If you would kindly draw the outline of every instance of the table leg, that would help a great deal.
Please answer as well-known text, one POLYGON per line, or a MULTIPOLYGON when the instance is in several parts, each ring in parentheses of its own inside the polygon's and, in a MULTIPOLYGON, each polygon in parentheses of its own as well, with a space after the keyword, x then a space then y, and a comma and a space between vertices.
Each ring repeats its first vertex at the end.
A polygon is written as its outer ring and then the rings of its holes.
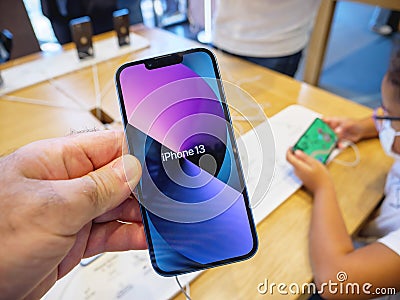
POLYGON ((308 48, 306 60, 303 80, 308 83, 317 86, 319 82, 320 75, 322 68, 323 64, 330 31, 333 18, 337 1, 331 0, 322 0, 315 23, 313 31, 308 48))

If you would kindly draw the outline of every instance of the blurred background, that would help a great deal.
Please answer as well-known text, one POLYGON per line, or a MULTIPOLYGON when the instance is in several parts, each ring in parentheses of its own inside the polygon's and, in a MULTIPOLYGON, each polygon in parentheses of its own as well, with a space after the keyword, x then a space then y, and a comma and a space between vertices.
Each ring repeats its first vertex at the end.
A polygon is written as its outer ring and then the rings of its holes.
MULTIPOLYGON (((320 82, 320 87, 354 101, 372 107, 378 106, 381 100, 380 95, 380 83, 387 67, 393 35, 384 35, 371 29, 371 21, 376 7, 368 5, 343 1, 339 1, 337 5, 320 82)), ((175 0, 141 0, 140 5, 144 25, 151 27, 161 27, 178 35, 197 40, 198 33, 204 29, 204 6, 203 1, 175 0)), ((49 21, 42 13, 40 0, 23 0, 35 33, 42 51, 47 52, 58 51, 60 48, 49 21)), ((295 78, 301 81, 304 66, 302 62, 295 78)))

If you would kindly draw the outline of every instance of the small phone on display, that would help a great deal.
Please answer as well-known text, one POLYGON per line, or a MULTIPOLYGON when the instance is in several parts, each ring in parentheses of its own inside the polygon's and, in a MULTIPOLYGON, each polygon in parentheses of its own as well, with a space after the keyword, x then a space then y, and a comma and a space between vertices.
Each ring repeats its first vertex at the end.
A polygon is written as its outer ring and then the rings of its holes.
POLYGON ((9 60, 10 60, 12 48, 13 48, 13 34, 9 31, 6 29, 4 29, 0 31, 0 63, 3 63, 9 60))
POLYGON ((79 59, 83 59, 94 56, 93 43, 92 39, 93 35, 92 26, 90 17, 87 16, 75 19, 70 21, 70 27, 71 31, 72 39, 76 46, 78 53, 79 59))
POLYGON ((129 10, 127 9, 122 9, 114 12, 113 15, 114 30, 117 33, 118 43, 120 47, 131 44, 130 43, 129 27, 130 25, 129 14, 129 10))
POLYGON ((255 226, 230 118, 228 106, 226 102, 215 56, 208 50, 201 47, 185 51, 128 63, 120 67, 116 75, 116 81, 129 152, 137 157, 142 166, 142 177, 134 194, 139 200, 152 264, 154 269, 163 276, 171 276, 206 269, 247 259, 256 253, 258 244, 255 226))
POLYGON ((336 147, 338 140, 336 133, 331 129, 329 125, 319 118, 316 118, 313 122, 292 148, 293 152, 298 149, 302 151, 312 157, 320 161, 325 164, 334 148, 336 147))

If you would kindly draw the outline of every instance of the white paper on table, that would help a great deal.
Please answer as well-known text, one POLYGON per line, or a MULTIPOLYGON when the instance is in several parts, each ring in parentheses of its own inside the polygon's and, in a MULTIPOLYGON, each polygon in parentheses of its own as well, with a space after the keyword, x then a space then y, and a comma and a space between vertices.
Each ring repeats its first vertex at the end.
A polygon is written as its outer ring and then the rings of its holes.
MULTIPOLYGON (((45 295, 44 300, 59 300, 70 299, 85 300, 120 299, 124 300, 133 299, 169 299, 181 291, 174 278, 162 277, 153 270, 149 257, 148 251, 131 251, 116 253, 106 253, 101 256, 85 267, 79 265, 75 268, 65 277, 56 283, 54 287, 45 295)), ((282 203, 301 186, 301 181, 294 176, 292 167, 286 162, 285 155, 288 148, 293 145, 312 122, 320 114, 298 105, 292 105, 269 119, 275 139, 275 145, 266 145, 275 155, 276 165, 271 187, 260 204, 253 209, 256 225, 282 203)), ((240 154, 244 146, 252 154, 242 158, 244 173, 249 172, 250 176, 246 180, 250 199, 254 193, 257 177, 261 173, 262 158, 262 148, 259 143, 258 134, 271 134, 267 123, 263 123, 237 140, 240 154)), ((178 276, 183 286, 195 279, 201 272, 178 276)))
MULTIPOLYGON (((263 192, 265 195, 262 200, 252 209, 256 224, 260 222, 282 203, 291 195, 301 187, 302 183, 294 174, 293 168, 286 160, 286 152, 301 136, 311 124, 315 118, 321 115, 300 105, 291 105, 269 119, 275 142, 275 149, 270 151, 275 151, 275 170, 269 190, 267 191, 268 185, 263 192)), ((259 140, 256 136, 261 132, 267 132, 266 128, 269 124, 264 122, 241 137, 241 142, 238 142, 239 149, 239 153, 244 153, 240 150, 240 146, 244 144, 248 149, 260 149, 259 140)), ((258 155, 253 155, 248 166, 243 165, 244 173, 247 173, 246 168, 250 168, 248 172, 258 175, 263 164, 263 159, 262 155, 268 155, 268 153, 258 153, 258 155)), ((251 199, 254 193, 254 188, 258 185, 254 180, 259 180, 257 176, 250 176, 247 182, 246 182, 250 199, 251 199)), ((271 149, 272 145, 265 145, 264 149, 271 149)), ((271 168, 274 166, 270 160, 271 168)), ((247 158, 242 158, 243 162, 247 158)))
POLYGON ((119 47, 117 38, 113 37, 96 42, 94 42, 94 57, 81 60, 78 57, 76 49, 65 51, 36 60, 8 68, 2 71, 2 76, 4 80, 4 84, 0 89, 0 96, 41 82, 91 66, 108 60, 117 57, 148 47, 150 44, 147 39, 134 33, 130 33, 131 45, 127 45, 123 47, 119 47))
MULTIPOLYGON (((80 265, 76 267, 62 279, 58 281, 55 285, 43 298, 43 300, 71 300, 69 299, 83 300, 138 299, 145 299, 149 300, 156 299, 168 299, 177 294, 180 290, 176 282, 174 277, 163 277, 157 274, 152 268, 147 250, 135 251, 111 253, 105 253, 88 265, 84 267, 80 265)), ((180 283, 184 286, 200 274, 200 272, 179 276, 180 283)))

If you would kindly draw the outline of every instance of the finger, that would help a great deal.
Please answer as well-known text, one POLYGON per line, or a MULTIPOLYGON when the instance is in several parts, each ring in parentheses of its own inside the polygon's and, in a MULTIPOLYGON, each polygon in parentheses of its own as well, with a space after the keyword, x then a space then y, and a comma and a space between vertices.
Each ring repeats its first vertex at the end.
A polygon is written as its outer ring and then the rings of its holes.
POLYGON ((141 222, 141 215, 138 201, 134 197, 130 197, 117 207, 110 211, 96 218, 93 222, 100 223, 107 222, 115 220, 118 220, 126 222, 141 222))
POLYGON ((86 250, 83 257, 90 257, 97 254, 105 252, 123 251, 132 250, 146 249, 147 247, 146 239, 142 223, 123 224, 115 221, 101 224, 94 224, 88 241, 86 250))
POLYGON ((326 123, 333 129, 337 127, 340 123, 340 119, 333 117, 323 117, 322 120, 326 123))
POLYGON ((336 133, 339 138, 343 135, 344 129, 345 128, 341 125, 337 126, 335 129, 334 127, 334 132, 336 133))
POLYGON ((342 139, 344 134, 345 134, 345 129, 343 119, 339 118, 326 118, 324 119, 323 119, 335 133, 338 137, 340 139, 342 139))
POLYGON ((303 169, 307 167, 307 165, 298 158, 295 154, 295 153, 300 150, 296 150, 294 154, 291 148, 287 152, 286 157, 288 162, 296 169, 303 169))
POLYGON ((75 241, 73 247, 69 250, 68 254, 64 257, 62 261, 58 267, 58 279, 63 277, 72 270, 75 266, 79 264, 87 247, 87 243, 91 230, 92 226, 91 222, 87 223, 79 232, 76 236, 75 241))
POLYGON ((348 146, 348 142, 339 141, 337 145, 338 147, 338 149, 344 149, 348 146))
POLYGON ((123 140, 124 136, 122 131, 101 131, 85 133, 56 139, 49 139, 35 142, 23 147, 15 152, 18 156, 20 172, 26 177, 37 179, 52 180, 69 179, 81 177, 94 170, 102 167, 108 163, 122 155, 123 140), (26 165, 32 166, 26 169, 26 165))
POLYGON ((293 165, 295 165, 297 162, 297 160, 295 156, 294 155, 292 148, 289 148, 286 153, 286 158, 289 163, 293 165))
POLYGON ((108 130, 106 131, 92 132, 88 133, 75 135, 70 137, 73 141, 86 155, 92 163, 93 169, 97 169, 107 164, 111 161, 121 156, 124 142, 124 136, 123 131, 112 131, 108 130))
POLYGON ((294 153, 294 156, 299 160, 307 165, 311 165, 317 160, 300 150, 296 150, 294 153))
POLYGON ((26 295, 24 295, 23 299, 42 299, 42 298, 51 288, 56 282, 58 278, 57 277, 57 268, 53 270, 52 270, 46 278, 45 278, 26 295))
POLYGON ((53 181, 53 188, 55 192, 62 200, 59 206, 62 210, 59 217, 63 216, 62 220, 68 220, 63 223, 60 221, 61 225, 59 230, 65 230, 64 234, 74 234, 82 228, 85 224, 117 207, 128 198, 131 193, 130 186, 136 186, 141 176, 141 169, 140 164, 136 158, 130 155, 126 155, 115 160, 101 168, 83 177, 71 180, 57 181, 53 181))
POLYGON ((128 154, 129 154, 128 143, 126 137, 125 133, 124 135, 122 130, 121 132, 120 130, 120 132, 122 136, 122 153, 123 155, 128 154))

